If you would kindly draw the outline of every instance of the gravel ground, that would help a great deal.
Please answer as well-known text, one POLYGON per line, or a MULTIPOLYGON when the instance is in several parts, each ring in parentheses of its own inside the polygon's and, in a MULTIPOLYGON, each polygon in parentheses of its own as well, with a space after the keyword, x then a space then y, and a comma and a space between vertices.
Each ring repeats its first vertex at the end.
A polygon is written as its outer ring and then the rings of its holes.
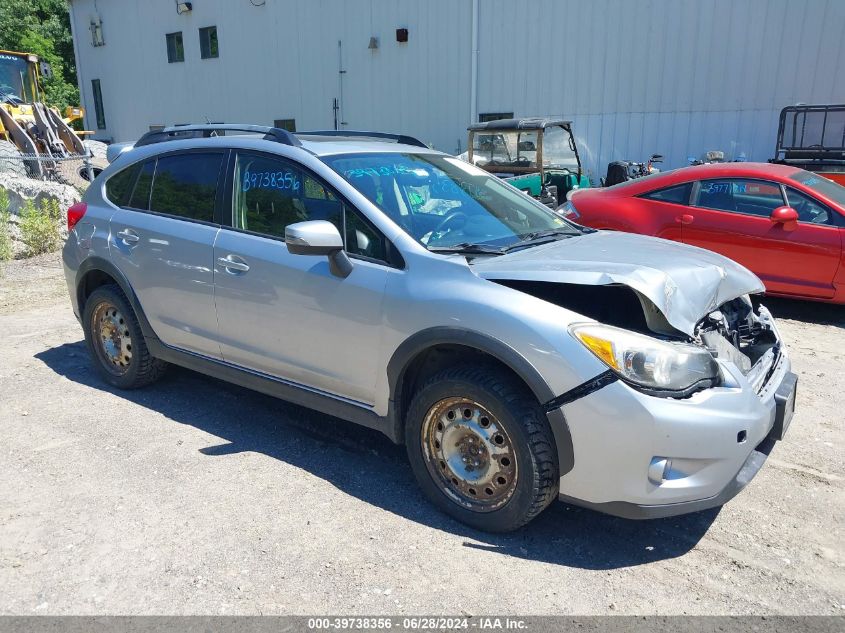
POLYGON ((512 535, 494 536, 470 530, 438 513, 418 493, 402 450, 375 433, 186 370, 172 369, 161 383, 139 392, 116 392, 99 380, 89 362, 79 326, 70 309, 57 255, 7 265, 0 287, 0 614, 487 614, 845 614, 845 414, 845 308, 770 299, 765 302, 778 317, 800 379, 798 411, 785 441, 777 445, 762 472, 739 497, 720 510, 652 522, 631 522, 556 503, 530 526, 512 535))

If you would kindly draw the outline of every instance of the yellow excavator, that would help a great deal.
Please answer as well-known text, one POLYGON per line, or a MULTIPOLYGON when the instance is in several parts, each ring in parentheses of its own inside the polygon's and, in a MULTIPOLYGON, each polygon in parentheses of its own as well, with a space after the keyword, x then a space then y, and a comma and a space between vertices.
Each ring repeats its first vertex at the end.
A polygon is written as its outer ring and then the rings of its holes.
POLYGON ((41 77, 50 77, 51 71, 49 64, 42 62, 34 54, 0 50, 0 172, 10 171, 22 176, 62 181, 82 188, 107 165, 105 143, 83 138, 93 132, 77 131, 71 127, 72 122, 83 119, 84 111, 81 107, 68 107, 63 116, 55 109, 44 104, 41 77))

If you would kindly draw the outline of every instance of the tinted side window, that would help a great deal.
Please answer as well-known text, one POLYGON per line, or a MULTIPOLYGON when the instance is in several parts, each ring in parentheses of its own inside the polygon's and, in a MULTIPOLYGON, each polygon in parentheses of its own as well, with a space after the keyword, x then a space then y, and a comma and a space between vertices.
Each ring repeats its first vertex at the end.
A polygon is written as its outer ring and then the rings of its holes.
POLYGON ((125 206, 128 202, 129 196, 131 193, 141 167, 141 163, 136 164, 124 169, 110 177, 106 182, 105 186, 106 190, 106 196, 109 201, 118 206, 125 206))
POLYGON ((386 243, 384 237, 353 210, 343 204, 337 196, 320 182, 290 162, 280 159, 257 155, 238 154, 235 168, 235 190, 233 198, 235 227, 283 239, 286 225, 311 220, 325 220, 335 225, 343 236, 347 252, 382 260, 386 259, 386 243))
POLYGON ((148 210, 151 189, 156 162, 154 158, 144 163, 134 189, 131 195, 128 206, 135 209, 148 210))
POLYGON ((832 214, 827 207, 809 196, 790 187, 786 187, 788 204, 796 210, 799 216, 799 221, 817 224, 828 224, 832 223, 832 214))
POLYGON ((689 199, 691 184, 687 183, 685 184, 671 187, 658 190, 642 195, 643 198, 665 202, 685 205, 689 203, 689 199))
POLYGON ((207 154, 197 153, 159 157, 157 164, 149 210, 201 221, 213 222, 218 180, 224 156, 219 153, 207 154))
POLYGON ((698 195, 696 206, 706 208, 768 217, 774 209, 784 204, 780 187, 777 183, 745 179, 719 179, 715 180, 702 181, 698 195))

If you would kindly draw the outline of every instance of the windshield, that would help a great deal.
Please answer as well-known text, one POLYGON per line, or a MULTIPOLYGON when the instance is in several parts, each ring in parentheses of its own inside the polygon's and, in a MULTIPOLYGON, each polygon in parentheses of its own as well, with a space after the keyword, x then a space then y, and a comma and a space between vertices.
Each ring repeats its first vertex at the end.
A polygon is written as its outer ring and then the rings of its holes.
POLYGON ((546 231, 559 235, 578 235, 582 231, 533 199, 505 184, 498 178, 457 158, 433 154, 374 153, 323 157, 324 161, 403 228, 410 235, 428 248, 475 245, 497 248, 511 246, 546 231))
POLYGON ((842 186, 818 174, 801 170, 789 178, 800 183, 819 193, 819 194, 840 205, 845 206, 845 187, 842 186))
POLYGON ((0 53, 0 99, 11 96, 28 103, 35 101, 32 92, 32 83, 31 69, 26 59, 18 56, 0 53))
MULTIPOLYGON (((483 168, 498 167, 539 169, 538 150, 540 145, 539 132, 535 130, 493 130, 474 132, 472 136, 473 163, 483 168)), ((578 159, 575 152, 575 143, 570 132, 559 126, 551 126, 543 130, 542 147, 542 163, 545 168, 565 168, 575 171, 578 167, 578 159)))

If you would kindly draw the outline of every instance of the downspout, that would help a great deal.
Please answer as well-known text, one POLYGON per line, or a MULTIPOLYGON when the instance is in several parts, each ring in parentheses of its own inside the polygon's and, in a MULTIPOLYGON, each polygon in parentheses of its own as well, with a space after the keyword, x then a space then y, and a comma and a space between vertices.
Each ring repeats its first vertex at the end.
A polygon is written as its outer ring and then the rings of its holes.
POLYGON ((83 127, 87 130, 88 109, 85 104, 85 93, 83 89, 83 85, 78 44, 76 28, 74 7, 73 0, 67 0, 67 4, 69 13, 69 19, 75 59, 75 63, 77 78, 77 82, 80 98, 80 107, 82 107, 85 113, 83 121, 83 127))
POLYGON ((470 123, 475 123, 478 119, 477 91, 478 77, 478 50, 479 28, 479 0, 472 0, 471 54, 470 109, 470 123))

